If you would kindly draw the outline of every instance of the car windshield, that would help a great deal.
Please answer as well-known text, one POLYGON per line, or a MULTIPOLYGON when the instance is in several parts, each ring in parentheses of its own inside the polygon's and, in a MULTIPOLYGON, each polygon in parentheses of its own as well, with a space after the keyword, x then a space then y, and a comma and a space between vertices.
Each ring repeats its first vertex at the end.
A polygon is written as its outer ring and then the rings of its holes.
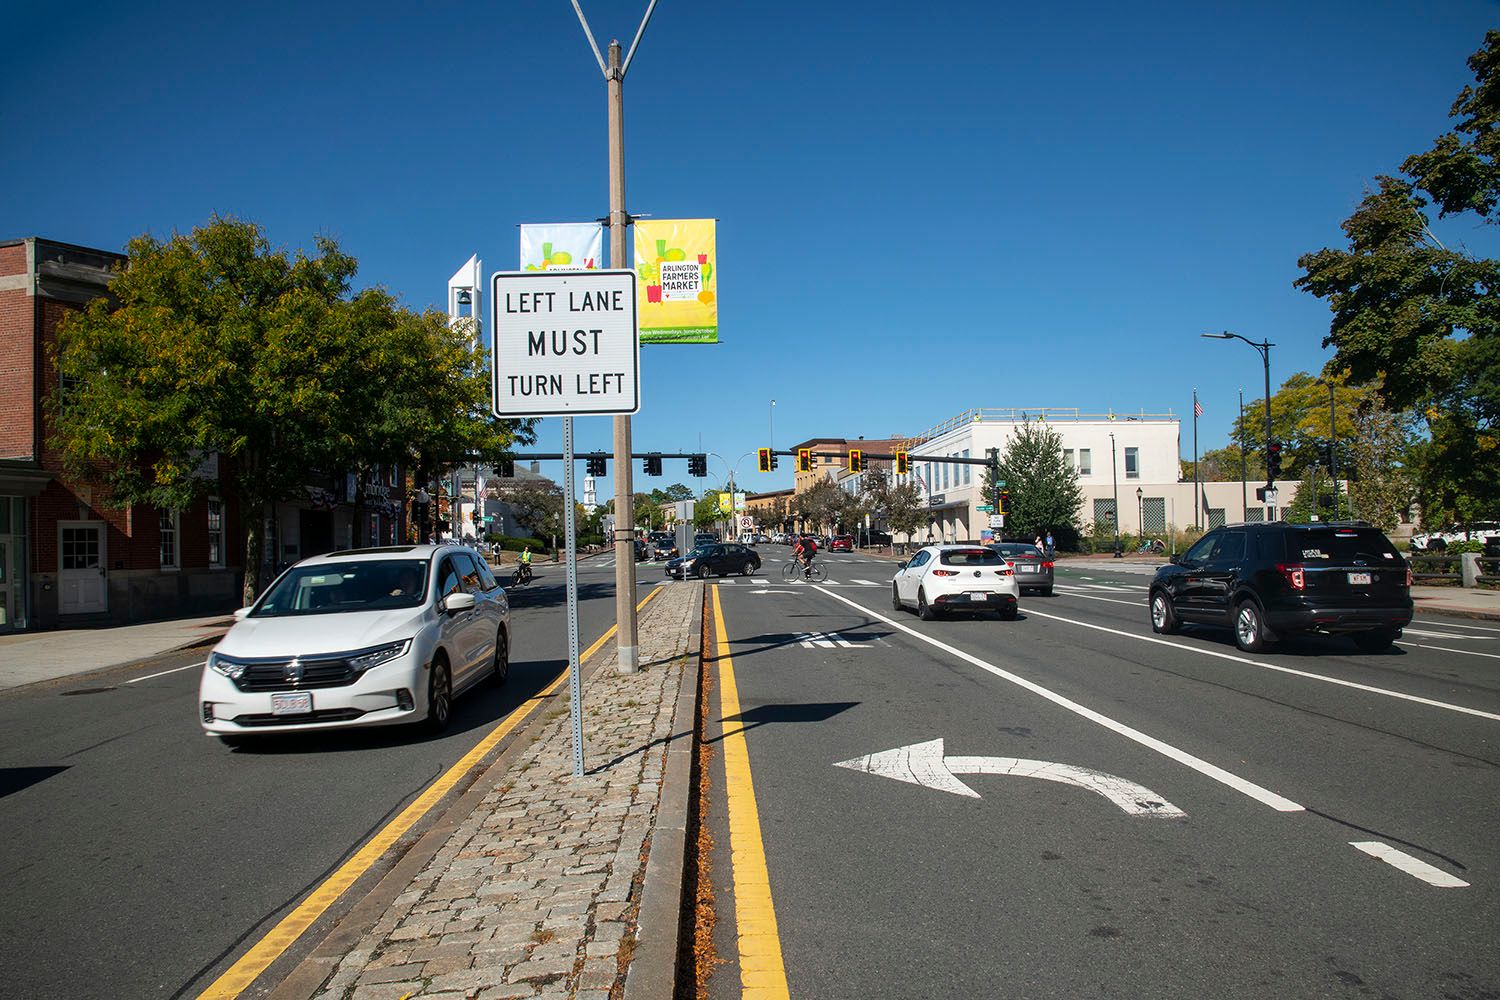
POLYGON ((425 600, 429 564, 427 560, 402 559, 325 563, 294 567, 282 576, 262 598, 249 615, 253 618, 282 617, 419 607, 425 600))
POLYGON ((1005 557, 1039 558, 1040 554, 1035 546, 1022 543, 999 543, 990 547, 1005 557))
POLYGON ((687 558, 698 558, 706 556, 712 547, 708 545, 698 545, 687 553, 687 558))
POLYGON ((998 565, 1004 561, 998 553, 989 548, 976 548, 972 549, 945 550, 940 553, 940 560, 943 565, 978 566, 998 565))
POLYGON ((1402 557, 1382 531, 1371 528, 1341 528, 1331 527, 1291 531, 1287 533, 1288 559, 1294 562, 1317 563, 1362 564, 1403 563, 1402 557))

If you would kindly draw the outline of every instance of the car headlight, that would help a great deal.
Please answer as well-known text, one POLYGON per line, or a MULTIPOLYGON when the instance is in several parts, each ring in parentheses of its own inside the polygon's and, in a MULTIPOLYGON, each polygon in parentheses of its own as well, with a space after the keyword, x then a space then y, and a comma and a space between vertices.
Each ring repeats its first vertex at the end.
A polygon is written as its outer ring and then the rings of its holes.
POLYGON ((362 672, 401 656, 407 652, 410 646, 411 640, 405 639, 399 641, 383 645, 354 656, 348 657, 348 662, 355 671, 362 672))
POLYGON ((209 654, 207 661, 208 667, 218 673, 232 680, 237 680, 246 670, 247 665, 224 656, 216 652, 209 654))

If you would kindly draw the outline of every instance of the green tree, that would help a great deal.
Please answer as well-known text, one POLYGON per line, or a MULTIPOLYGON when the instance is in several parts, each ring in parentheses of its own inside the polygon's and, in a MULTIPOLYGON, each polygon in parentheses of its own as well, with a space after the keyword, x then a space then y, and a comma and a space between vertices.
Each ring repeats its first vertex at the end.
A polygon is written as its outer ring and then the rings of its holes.
POLYGON ((1417 498, 1418 486, 1412 463, 1416 448, 1415 419, 1410 413, 1399 413, 1388 410, 1373 398, 1357 409, 1354 416, 1355 431, 1348 453, 1350 461, 1347 466, 1341 463, 1340 476, 1349 480, 1348 498, 1340 509, 1389 531, 1396 527, 1417 498))
POLYGON ((1290 505, 1284 508, 1281 518, 1290 523, 1307 523, 1314 520, 1325 521, 1336 520, 1332 482, 1326 470, 1316 465, 1308 467, 1298 487, 1290 505))
POLYGON ((713 530, 718 522, 725 516, 720 511, 718 490, 709 490, 695 503, 693 521, 695 529, 702 531, 713 530))
POLYGON ((910 539, 931 522, 930 511, 924 506, 920 489, 915 482, 909 480, 892 485, 885 493, 883 501, 883 511, 886 525, 892 533, 903 535, 910 539))
MULTIPOLYGON (((1064 460, 1061 435, 1040 422, 1026 422, 1019 425, 999 461, 999 478, 1005 482, 1010 502, 1005 533, 1014 537, 1026 537, 1051 531, 1064 537, 1076 532, 1083 495, 1077 481, 1077 474, 1064 460)), ((994 496, 994 472, 987 466, 984 478, 985 496, 994 496)))
POLYGON ((1444 246, 1432 232, 1424 208, 1434 202, 1441 216, 1469 216, 1493 225, 1500 185, 1500 31, 1491 30, 1468 64, 1476 83, 1463 89, 1449 111, 1456 124, 1426 151, 1407 158, 1401 166, 1407 177, 1382 176, 1342 226, 1349 246, 1342 250, 1326 248, 1298 259, 1305 273, 1294 284, 1329 303, 1333 316, 1324 345, 1336 349, 1327 371, 1347 374, 1351 383, 1377 387, 1387 406, 1396 411, 1415 409, 1426 421, 1429 437, 1419 456, 1425 519, 1440 510, 1471 517, 1500 514, 1500 266, 1500 262, 1444 246))
POLYGON ((511 506, 516 520, 534 537, 550 540, 561 534, 563 529, 564 498, 561 488, 547 480, 526 480, 507 487, 502 494, 502 499, 511 506))
MULTIPOLYGON (((1332 437, 1341 442, 1349 442, 1355 433, 1354 411, 1379 396, 1375 388, 1350 386, 1341 379, 1318 378, 1303 371, 1290 375, 1271 396, 1272 437, 1282 443, 1282 479, 1299 479, 1307 467, 1320 462, 1321 446, 1332 437), (1330 435, 1329 410, 1329 383, 1334 387, 1334 433, 1330 435)), ((1245 441, 1247 477, 1254 481, 1265 476, 1265 432, 1264 398, 1247 401, 1243 415, 1233 421, 1229 446, 1203 454, 1204 481, 1236 481, 1240 479, 1238 441, 1245 441)), ((1191 462, 1186 479, 1191 479, 1191 462)))
POLYGON ((686 485, 679 483, 675 483, 665 488, 662 492, 664 500, 668 502, 682 502, 694 499, 692 492, 686 485))
POLYGON ((847 494, 830 480, 822 479, 794 499, 794 505, 797 515, 808 525, 817 531, 827 531, 836 525, 841 512, 845 509, 847 494))

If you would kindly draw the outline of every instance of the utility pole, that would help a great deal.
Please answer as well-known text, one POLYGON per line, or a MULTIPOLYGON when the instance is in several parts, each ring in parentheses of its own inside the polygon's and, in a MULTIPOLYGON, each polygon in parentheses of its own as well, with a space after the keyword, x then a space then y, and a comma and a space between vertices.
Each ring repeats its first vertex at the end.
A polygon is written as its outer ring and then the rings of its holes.
POLYGON ((1245 429, 1243 395, 1242 387, 1239 392, 1239 421, 1241 458, 1242 506, 1242 520, 1248 521, 1247 463, 1244 434, 1245 429))
MULTIPOLYGON (((631 419, 628 415, 614 416, 613 441, 615 468, 615 513, 614 544, 616 563, 617 671, 626 675, 638 671, 635 552, 631 419)), ((620 43, 614 39, 609 46, 607 63, 601 55, 578 0, 572 3, 608 86, 608 118, 610 267, 627 268, 627 228, 631 221, 625 210, 625 186, 623 140, 623 80, 658 0, 651 0, 628 53, 622 58, 620 43)))

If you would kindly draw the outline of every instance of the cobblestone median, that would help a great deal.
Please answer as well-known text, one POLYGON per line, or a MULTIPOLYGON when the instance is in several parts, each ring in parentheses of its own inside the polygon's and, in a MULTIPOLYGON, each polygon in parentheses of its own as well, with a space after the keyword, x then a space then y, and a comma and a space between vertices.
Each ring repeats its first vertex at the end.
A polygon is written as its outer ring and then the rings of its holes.
POLYGON ((539 737, 501 774, 493 770, 483 778, 495 786, 314 995, 329 1000, 400 1000, 417 997, 456 1000, 507 1000, 532 997, 601 1000, 620 995, 630 963, 651 831, 656 821, 668 737, 681 684, 694 682, 697 663, 689 661, 695 612, 703 600, 701 583, 671 585, 642 610, 638 641, 642 670, 630 676, 616 673, 612 642, 584 688, 585 776, 574 779, 566 686, 539 737))

